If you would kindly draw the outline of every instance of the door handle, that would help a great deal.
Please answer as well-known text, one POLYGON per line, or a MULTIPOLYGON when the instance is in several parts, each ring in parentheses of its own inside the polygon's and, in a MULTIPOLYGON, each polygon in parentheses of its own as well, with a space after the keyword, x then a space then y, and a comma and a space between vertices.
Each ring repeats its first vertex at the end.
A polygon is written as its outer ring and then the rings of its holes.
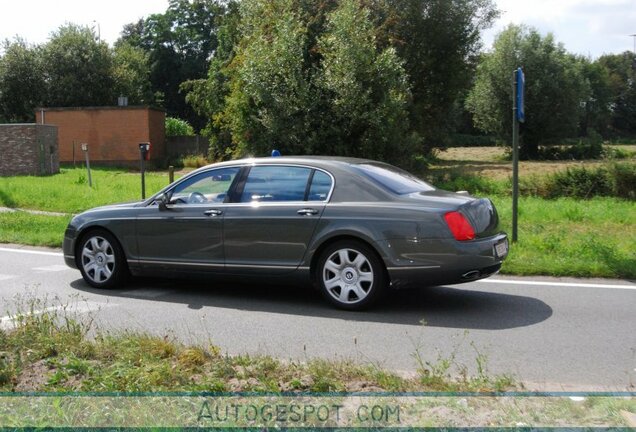
POLYGON ((222 210, 214 209, 209 209, 211 210, 207 210, 203 213, 207 216, 213 217, 222 215, 223 213, 223 211, 222 210))
POLYGON ((310 208, 305 208, 297 211, 298 215, 309 216, 318 214, 318 210, 310 208))

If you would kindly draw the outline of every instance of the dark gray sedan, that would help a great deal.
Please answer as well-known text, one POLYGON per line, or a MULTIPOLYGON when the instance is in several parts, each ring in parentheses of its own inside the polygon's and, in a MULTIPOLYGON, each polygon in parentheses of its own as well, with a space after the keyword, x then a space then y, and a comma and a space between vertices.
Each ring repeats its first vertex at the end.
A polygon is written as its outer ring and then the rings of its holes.
POLYGON ((327 157, 278 157, 240 160, 210 165, 190 173, 145 201, 97 208, 74 217, 64 234, 65 263, 80 270, 84 279, 93 287, 108 288, 119 286, 129 275, 174 276, 201 274, 292 280, 313 281, 325 298, 338 307, 346 309, 360 309, 370 305, 390 289, 460 283, 487 277, 497 272, 508 252, 507 235, 499 230, 497 213, 491 201, 440 190, 404 171, 388 164, 369 160, 327 157))

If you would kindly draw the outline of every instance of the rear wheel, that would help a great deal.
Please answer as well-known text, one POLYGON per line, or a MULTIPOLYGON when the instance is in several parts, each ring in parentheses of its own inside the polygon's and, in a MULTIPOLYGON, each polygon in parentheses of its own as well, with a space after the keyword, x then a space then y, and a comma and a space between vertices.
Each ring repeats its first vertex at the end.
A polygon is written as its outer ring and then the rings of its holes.
POLYGON ((351 240, 344 240, 327 247, 322 253, 318 261, 316 274, 317 282, 323 296, 338 308, 349 310, 360 310, 369 306, 379 299, 385 292, 387 283, 383 264, 375 252, 363 243, 351 240))
POLYGON ((76 253, 76 260, 81 273, 85 281, 92 286, 98 288, 113 288, 122 284, 127 276, 128 271, 124 253, 116 238, 111 234, 104 230, 93 230, 83 236, 76 253))

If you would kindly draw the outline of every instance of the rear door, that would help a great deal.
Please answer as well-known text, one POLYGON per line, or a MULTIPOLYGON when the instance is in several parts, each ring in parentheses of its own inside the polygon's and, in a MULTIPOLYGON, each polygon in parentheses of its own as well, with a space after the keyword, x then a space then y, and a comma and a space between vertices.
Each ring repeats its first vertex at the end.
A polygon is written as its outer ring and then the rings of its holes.
POLYGON ((273 274, 282 274, 296 270, 302 261, 332 189, 333 179, 328 173, 308 167, 296 166, 252 166, 238 192, 236 202, 228 205, 225 211, 224 226, 224 246, 226 269, 228 273, 273 274))

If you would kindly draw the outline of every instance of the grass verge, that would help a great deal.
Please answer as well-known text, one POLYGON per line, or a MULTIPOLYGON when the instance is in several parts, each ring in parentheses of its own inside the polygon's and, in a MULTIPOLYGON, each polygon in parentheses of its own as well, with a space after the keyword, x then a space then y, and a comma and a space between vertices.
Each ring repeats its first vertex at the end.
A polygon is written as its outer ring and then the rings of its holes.
POLYGON ((24 212, 8 212, 6 213, 0 213, 0 243, 11 243, 38 246, 61 247, 63 239, 64 232, 72 216, 59 216, 37 215, 24 212))
POLYGON ((360 365, 345 361, 310 360, 306 362, 283 361, 267 356, 233 356, 223 355, 220 348, 212 344, 193 346, 183 344, 168 336, 161 337, 131 332, 109 333, 96 329, 90 316, 79 320, 69 307, 50 307, 57 302, 35 299, 22 303, 21 311, 13 314, 14 328, 7 331, 0 330, 0 392, 44 391, 49 392, 80 391, 93 392, 220 391, 266 391, 270 392, 291 391, 333 392, 352 391, 502 391, 515 388, 514 380, 506 376, 490 378, 481 367, 477 376, 462 375, 451 378, 446 362, 440 359, 441 364, 420 363, 419 374, 408 379, 374 366, 360 365))

